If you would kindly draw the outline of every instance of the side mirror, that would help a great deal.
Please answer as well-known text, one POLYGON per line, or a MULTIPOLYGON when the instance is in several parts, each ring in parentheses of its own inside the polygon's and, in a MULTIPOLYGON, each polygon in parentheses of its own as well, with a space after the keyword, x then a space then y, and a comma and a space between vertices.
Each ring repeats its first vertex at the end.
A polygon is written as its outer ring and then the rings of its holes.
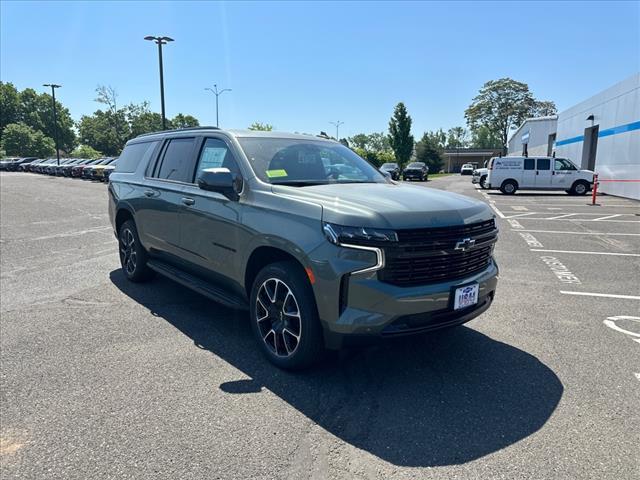
POLYGON ((386 177, 390 179, 391 177, 392 179, 392 176, 390 172, 388 171, 381 171, 382 174, 386 177))
POLYGON ((202 171, 197 180, 198 187, 204 190, 217 192, 222 194, 231 200, 236 201, 239 199, 239 194, 242 190, 243 183, 242 178, 238 175, 231 173, 228 168, 210 168, 202 171))

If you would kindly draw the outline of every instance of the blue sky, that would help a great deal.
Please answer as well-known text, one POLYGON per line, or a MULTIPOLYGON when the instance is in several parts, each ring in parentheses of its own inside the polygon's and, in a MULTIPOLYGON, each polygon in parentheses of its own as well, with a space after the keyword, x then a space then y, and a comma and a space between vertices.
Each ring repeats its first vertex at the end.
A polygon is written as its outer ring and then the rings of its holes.
POLYGON ((1 2, 0 7, 0 79, 21 88, 30 87, 42 91, 41 83, 55 82, 64 85, 57 93, 76 119, 97 109, 94 90, 99 83, 113 86, 119 92, 119 103, 150 101, 153 110, 160 111, 156 46, 143 40, 144 35, 169 35, 177 40, 164 49, 166 105, 168 117, 180 112, 196 115, 203 124, 215 124, 214 98, 204 87, 214 84, 234 90, 220 97, 221 127, 246 128, 253 120, 274 124, 278 130, 307 132, 334 131, 329 121, 344 120, 339 136, 386 130, 393 106, 404 100, 414 121, 413 133, 417 138, 425 130, 464 124, 464 110, 485 81, 506 76, 528 83, 536 98, 554 100, 561 111, 640 70, 640 2, 588 2, 449 2, 364 2, 342 3, 283 2, 227 3, 205 2, 1 2))

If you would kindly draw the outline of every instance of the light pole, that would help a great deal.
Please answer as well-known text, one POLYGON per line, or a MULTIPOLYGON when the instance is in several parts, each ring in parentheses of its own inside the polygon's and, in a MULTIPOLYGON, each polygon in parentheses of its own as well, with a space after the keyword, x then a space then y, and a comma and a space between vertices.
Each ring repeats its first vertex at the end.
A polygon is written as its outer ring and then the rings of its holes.
POLYGON ((61 85, 53 84, 42 84, 46 87, 51 87, 52 94, 53 110, 54 129, 55 145, 56 151, 57 165, 61 164, 60 163, 59 146, 58 134, 57 115, 55 95, 55 89, 61 87, 61 85))
POLYGON ((329 122, 330 124, 335 125, 336 129, 336 141, 339 141, 339 129, 340 125, 344 124, 344 122, 338 121, 334 122, 329 122))
POLYGON ((219 127, 219 118, 218 101, 218 97, 223 93, 227 91, 232 91, 232 89, 226 89, 218 90, 217 84, 214 84, 214 88, 206 87, 205 90, 207 90, 211 92, 215 95, 216 109, 216 127, 219 127))
POLYGON ((166 120, 165 109, 164 92, 163 69, 162 49, 162 45, 166 44, 169 42, 175 41, 171 38, 166 36, 159 37, 153 36, 147 36, 143 39, 150 41, 154 41, 158 46, 159 63, 160 81, 161 106, 162 124, 163 130, 166 130, 166 120))

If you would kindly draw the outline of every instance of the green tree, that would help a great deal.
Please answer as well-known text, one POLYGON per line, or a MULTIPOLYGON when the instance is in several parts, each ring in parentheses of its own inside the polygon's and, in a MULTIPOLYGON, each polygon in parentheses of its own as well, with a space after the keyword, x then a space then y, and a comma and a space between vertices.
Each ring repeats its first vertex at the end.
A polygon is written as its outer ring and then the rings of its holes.
POLYGON ((416 160, 427 164, 430 172, 435 173, 439 172, 444 164, 443 160, 443 156, 446 138, 446 134, 441 130, 431 132, 425 132, 420 140, 416 145, 416 160))
POLYGON ((97 110, 94 114, 82 116, 78 125, 79 136, 81 143, 88 146, 109 156, 114 156, 119 154, 124 144, 129 136, 129 128, 127 123, 123 121, 122 127, 127 129, 127 133, 123 132, 117 133, 114 127, 114 121, 113 116, 109 111, 97 110))
POLYGON ((501 144, 501 140, 486 126, 481 126, 473 130, 472 134, 471 147, 481 149, 500 149, 504 147, 501 144))
POLYGON ((487 127, 493 136, 499 139, 503 149, 506 149, 509 129, 520 125, 527 118, 533 116, 540 111, 548 112, 552 105, 555 111, 554 102, 539 102, 535 100, 526 83, 516 81, 510 78, 503 78, 496 80, 492 80, 484 84, 470 106, 465 111, 465 117, 470 128, 474 131, 483 126, 487 127))
POLYGON ((272 131, 274 128, 274 126, 270 124, 266 123, 258 122, 256 121, 251 124, 248 128, 249 130, 256 131, 272 131))
POLYGON ((557 107, 553 101, 535 101, 532 109, 531 116, 534 117, 551 116, 557 114, 557 107))
POLYGON ((87 145, 79 145, 71 152, 71 156, 77 158, 85 158, 96 159, 104 156, 102 153, 87 145))
POLYGON ((353 136, 349 138, 349 143, 354 149, 357 148, 364 150, 366 150, 368 146, 369 140, 369 135, 362 133, 353 136))
POLYGON ((179 112, 174 118, 170 120, 170 125, 175 129, 195 127, 201 126, 200 125, 199 121, 194 117, 190 115, 185 115, 179 112))
POLYGON ((449 129, 447 133, 446 148, 467 148, 469 145, 469 133, 464 127, 458 126, 449 129))
POLYGON ((1 145, 1 149, 5 151, 7 155, 45 157, 55 154, 55 147, 54 142, 51 138, 47 137, 40 131, 38 131, 23 123, 13 123, 6 126, 3 133, 1 145))
POLYGON ((12 83, 0 82, 0 139, 2 136, 2 132, 8 124, 19 122, 20 103, 20 99, 18 91, 12 83))
MULTIPOLYGON (((19 93, 20 105, 18 116, 19 121, 31 127, 32 129, 41 131, 46 137, 55 138, 55 126, 53 116, 53 104, 51 95, 47 93, 38 94, 35 90, 28 88, 19 93)), ((76 144, 75 125, 73 120, 70 115, 69 110, 56 100, 56 108, 58 131, 59 149, 66 151, 71 151, 76 144)))
POLYGON ((389 123, 389 143, 394 153, 397 160, 401 167, 409 161, 413 152, 414 144, 414 138, 411 134, 412 119, 408 114, 404 104, 401 102, 396 105, 392 118, 389 123))

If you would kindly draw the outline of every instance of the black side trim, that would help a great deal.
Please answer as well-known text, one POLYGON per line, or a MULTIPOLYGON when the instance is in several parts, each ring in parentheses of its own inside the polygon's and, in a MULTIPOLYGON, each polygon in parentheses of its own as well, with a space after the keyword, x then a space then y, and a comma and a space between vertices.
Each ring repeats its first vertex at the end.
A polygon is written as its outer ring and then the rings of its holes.
POLYGON ((148 267, 166 277, 191 289, 204 296, 233 309, 248 310, 248 303, 243 299, 227 290, 166 263, 156 259, 148 260, 148 267))

